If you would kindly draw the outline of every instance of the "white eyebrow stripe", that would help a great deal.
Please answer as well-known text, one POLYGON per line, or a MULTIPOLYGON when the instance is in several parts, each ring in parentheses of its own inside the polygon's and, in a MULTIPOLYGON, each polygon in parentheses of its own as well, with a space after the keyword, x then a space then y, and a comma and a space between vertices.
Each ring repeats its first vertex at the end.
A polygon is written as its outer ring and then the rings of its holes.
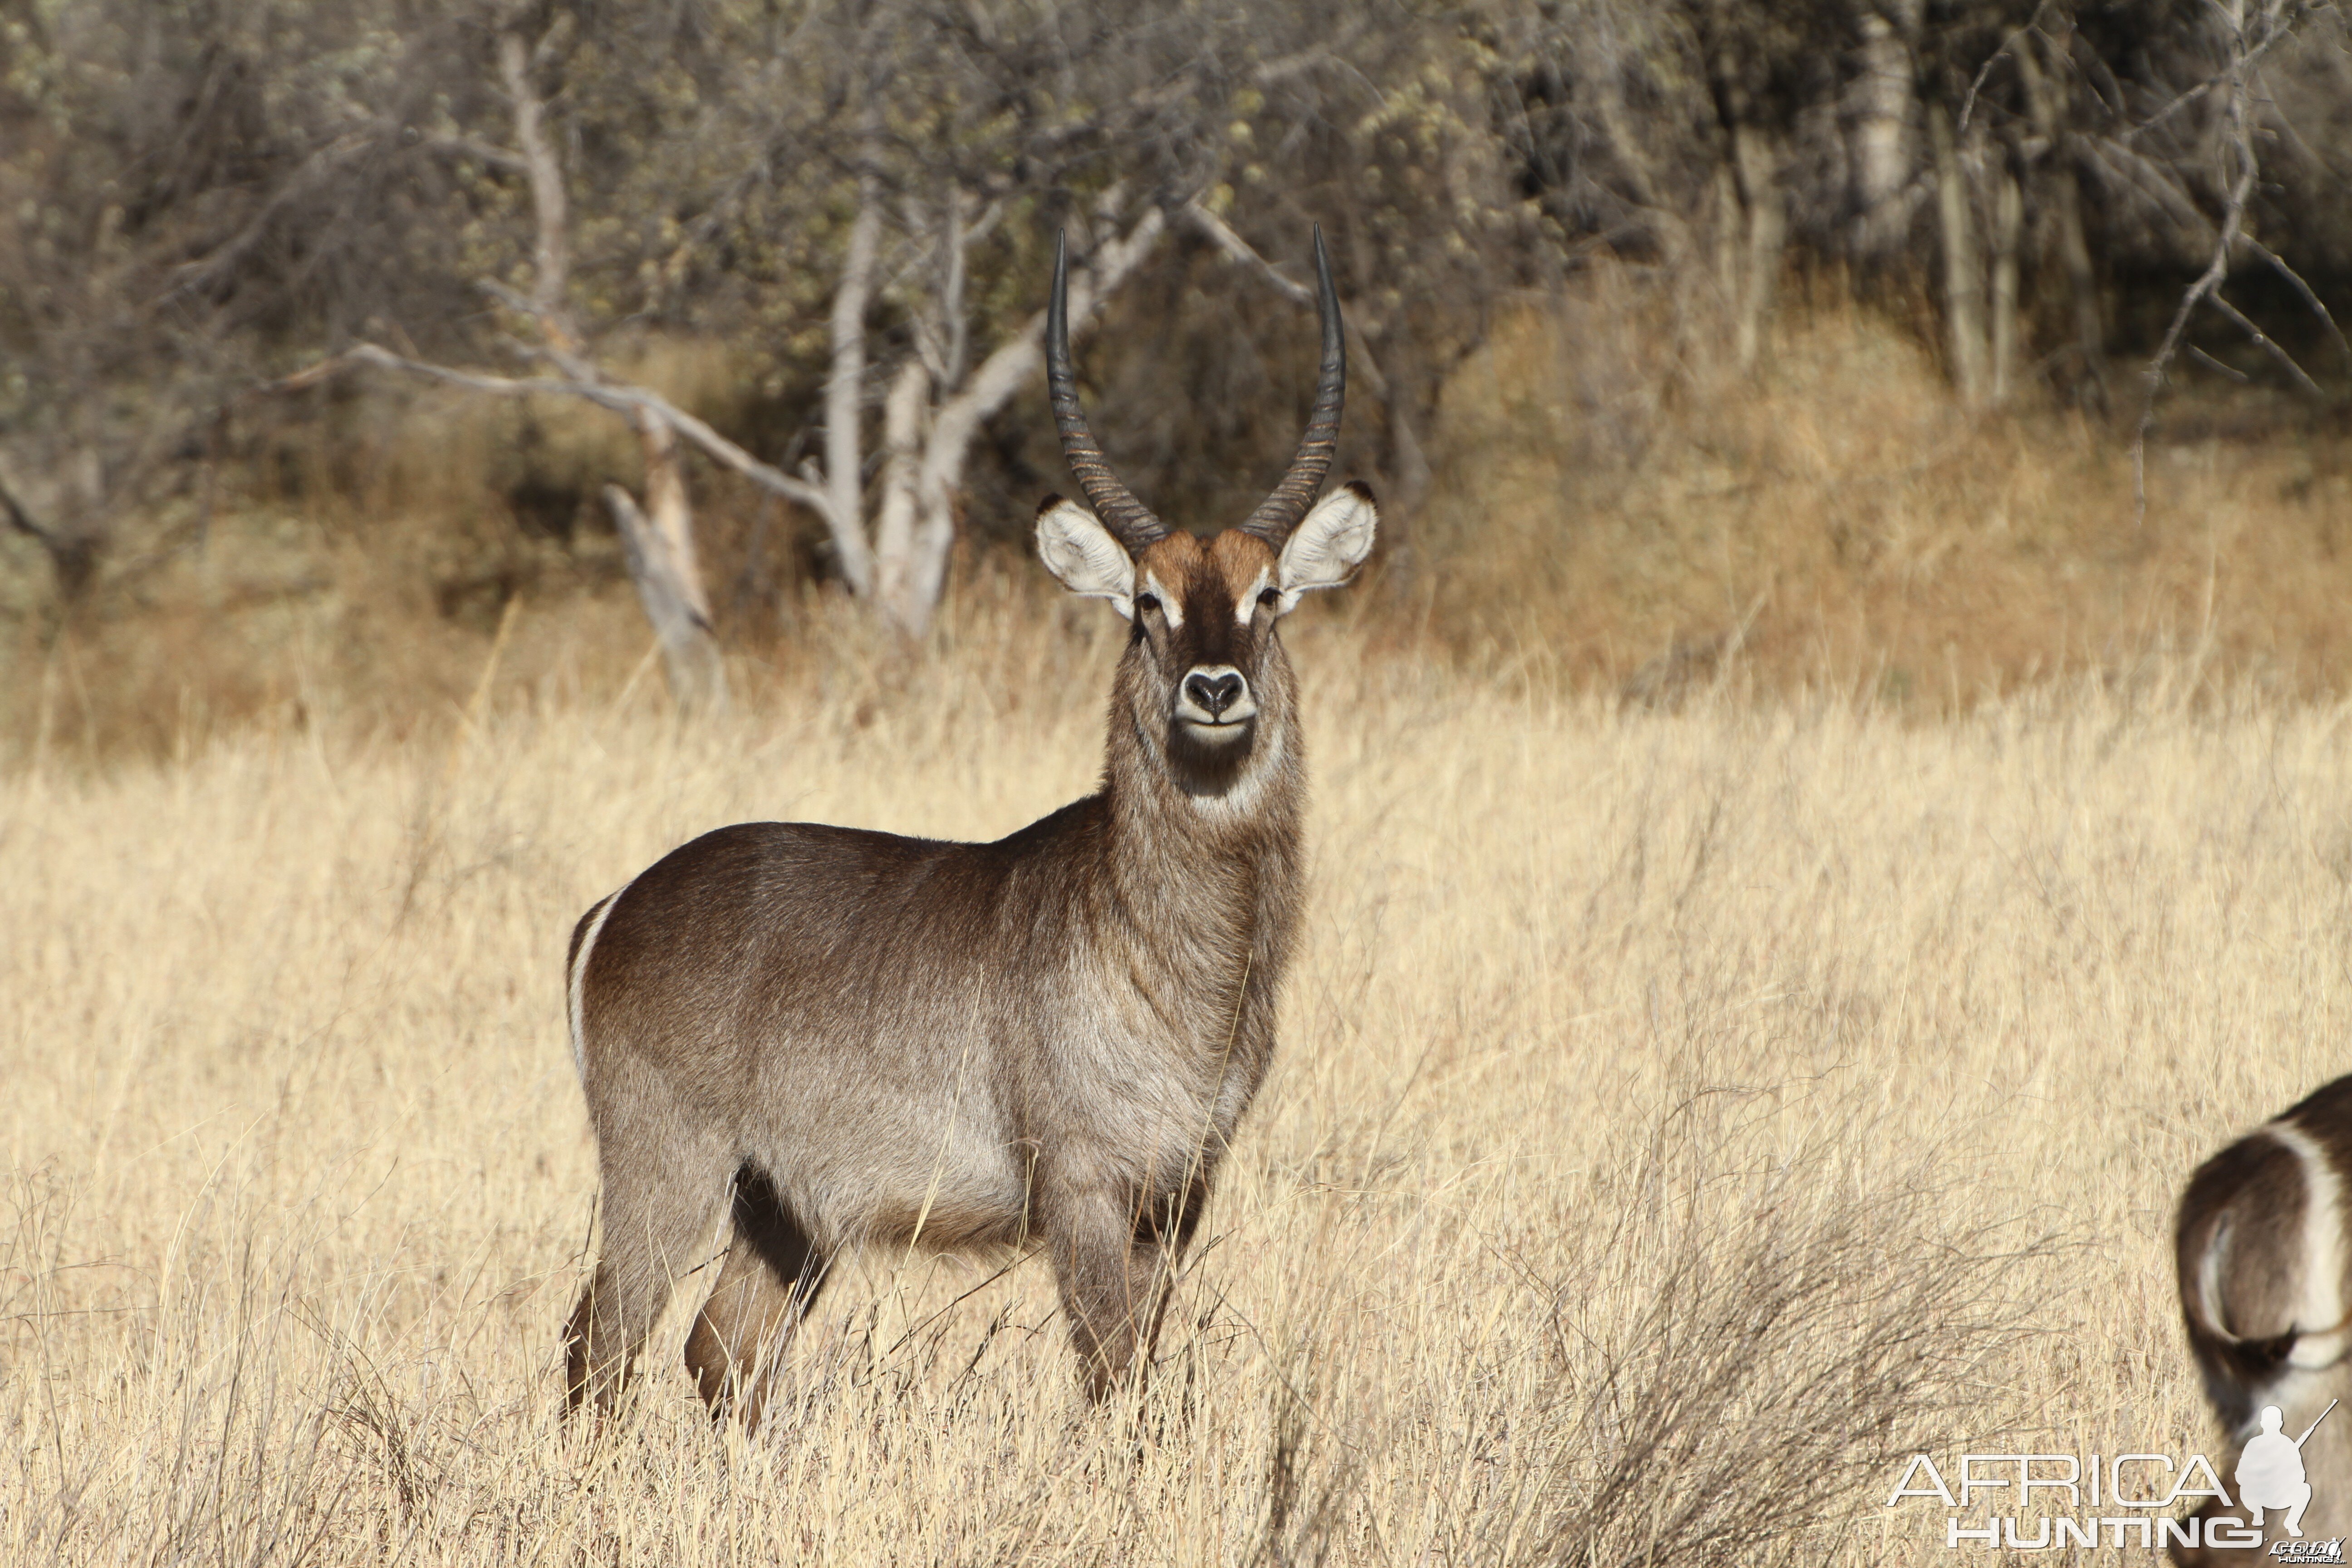
POLYGON ((1251 624, 1257 596, 1269 584, 1270 569, 1262 567, 1251 585, 1237 601, 1236 616, 1238 623, 1245 628, 1251 624))
POLYGON ((1158 597, 1171 629, 1180 629, 1184 622, 1181 606, 1174 596, 1168 592, 1153 572, 1146 571, 1145 579, 1146 587, 1158 597))

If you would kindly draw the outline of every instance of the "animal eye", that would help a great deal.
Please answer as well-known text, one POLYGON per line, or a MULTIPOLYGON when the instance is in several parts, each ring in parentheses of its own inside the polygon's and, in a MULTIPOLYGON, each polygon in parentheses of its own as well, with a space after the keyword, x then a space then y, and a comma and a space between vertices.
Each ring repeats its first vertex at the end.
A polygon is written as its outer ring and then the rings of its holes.
POLYGON ((1136 596, 1133 604, 1138 611, 1160 609, 1161 601, 1154 594, 1145 593, 1136 596))
POLYGON ((1280 596, 1277 591, 1268 588, 1261 592, 1257 597, 1257 602, 1260 605, 1271 607, 1278 604, 1280 596))

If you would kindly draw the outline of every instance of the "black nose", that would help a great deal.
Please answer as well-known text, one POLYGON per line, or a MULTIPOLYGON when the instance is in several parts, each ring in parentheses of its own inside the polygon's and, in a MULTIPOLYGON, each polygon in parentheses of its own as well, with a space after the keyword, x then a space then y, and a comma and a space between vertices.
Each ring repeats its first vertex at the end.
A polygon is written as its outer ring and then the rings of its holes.
POLYGON ((1238 700, 1244 689, 1244 683, 1240 674, 1230 672, 1214 676, 1197 673, 1189 675, 1185 682, 1185 692, 1192 701, 1213 716, 1220 716, 1238 700))

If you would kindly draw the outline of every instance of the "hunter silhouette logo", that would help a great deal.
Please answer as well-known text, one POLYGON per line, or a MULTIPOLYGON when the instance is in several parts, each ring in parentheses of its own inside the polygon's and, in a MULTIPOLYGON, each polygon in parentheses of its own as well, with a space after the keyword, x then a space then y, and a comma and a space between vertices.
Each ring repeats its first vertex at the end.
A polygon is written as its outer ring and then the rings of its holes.
POLYGON ((2285 1525, 2291 1537, 2302 1538, 2301 1521, 2313 1495, 2302 1458, 2302 1447, 2339 1401, 2333 1400, 2299 1438, 2288 1439, 2283 1430, 2283 1413, 2277 1405, 2264 1405, 2260 1412, 2261 1433, 2247 1442, 2236 1470, 2240 1504, 2247 1510, 2249 1525, 2261 1527, 2265 1510, 2286 1510, 2285 1525))

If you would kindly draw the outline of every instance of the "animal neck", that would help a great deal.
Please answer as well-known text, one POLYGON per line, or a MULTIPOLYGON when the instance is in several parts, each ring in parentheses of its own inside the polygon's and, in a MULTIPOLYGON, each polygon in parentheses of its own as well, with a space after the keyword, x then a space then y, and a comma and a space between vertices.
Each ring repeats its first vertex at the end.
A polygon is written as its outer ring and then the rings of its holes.
POLYGON ((1237 869, 1288 858, 1295 847, 1303 801, 1303 759, 1295 728, 1272 713, 1252 741, 1252 752, 1227 777, 1210 781, 1185 777, 1169 754, 1169 741, 1122 711, 1114 714, 1108 742, 1104 789, 1123 864, 1177 875, 1219 868, 1237 869))
POLYGON ((1110 879, 1126 917, 1150 931, 1148 944, 1187 994, 1221 998, 1216 1009, 1228 1017, 1242 1000, 1235 984, 1246 973, 1252 996, 1269 998, 1285 964, 1303 890, 1303 763, 1297 730, 1278 710, 1252 742, 1255 752, 1223 791, 1207 795, 1187 787, 1170 766, 1165 741, 1139 727, 1126 703, 1116 703, 1108 741, 1104 788, 1109 827, 1110 879))

